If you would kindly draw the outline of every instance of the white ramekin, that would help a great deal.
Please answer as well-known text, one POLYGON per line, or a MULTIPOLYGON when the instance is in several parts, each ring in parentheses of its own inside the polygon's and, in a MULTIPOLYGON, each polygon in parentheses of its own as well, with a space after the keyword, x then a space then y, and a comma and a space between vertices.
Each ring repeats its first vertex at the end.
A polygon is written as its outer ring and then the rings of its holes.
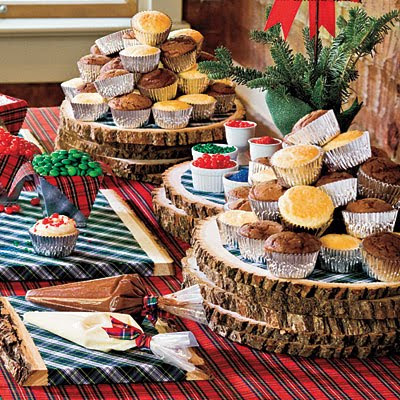
MULTIPOLYGON (((238 149, 235 145, 235 149, 233 152, 225 153, 219 153, 225 156, 229 156, 231 159, 236 161, 238 152, 238 149)), ((206 153, 204 153, 194 150, 194 145, 191 150, 192 152, 192 156, 193 160, 197 160, 195 159, 199 158, 205 154, 206 153)), ((231 147, 231 145, 225 144, 219 144, 219 143, 215 145, 217 145, 221 147, 231 147)))
POLYGON ((282 148, 282 140, 281 140, 277 138, 272 138, 277 141, 278 141, 278 143, 270 144, 263 144, 255 143, 254 141, 260 139, 258 138, 253 138, 248 140, 251 160, 253 161, 258 158, 265 157, 270 157, 277 151, 282 148))

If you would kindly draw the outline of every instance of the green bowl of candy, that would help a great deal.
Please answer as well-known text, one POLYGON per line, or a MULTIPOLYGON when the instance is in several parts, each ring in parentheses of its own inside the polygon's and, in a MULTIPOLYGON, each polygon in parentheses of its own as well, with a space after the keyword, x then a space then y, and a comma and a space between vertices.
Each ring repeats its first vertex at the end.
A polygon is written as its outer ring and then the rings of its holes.
POLYGON ((205 154, 221 154, 229 156, 231 159, 236 161, 238 153, 238 148, 235 146, 226 144, 207 143, 199 144, 192 147, 192 153, 193 161, 205 154))

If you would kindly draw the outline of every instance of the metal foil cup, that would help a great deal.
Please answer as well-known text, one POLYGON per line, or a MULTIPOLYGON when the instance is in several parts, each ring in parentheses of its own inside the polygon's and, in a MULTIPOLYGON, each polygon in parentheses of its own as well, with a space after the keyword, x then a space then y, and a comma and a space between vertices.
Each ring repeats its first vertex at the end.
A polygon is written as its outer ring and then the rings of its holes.
POLYGON ((61 258, 69 256, 73 251, 76 245, 77 239, 79 235, 79 231, 74 234, 62 236, 44 236, 38 235, 29 230, 30 237, 32 242, 33 249, 37 254, 49 257, 57 258, 61 258))
POLYGON ((215 110, 216 113, 221 114, 227 113, 231 111, 234 105, 236 94, 219 94, 217 95, 213 95, 217 101, 216 105, 215 110))
POLYGON ((307 125, 303 128, 285 137, 290 142, 294 144, 312 144, 322 146, 331 140, 335 137, 340 134, 340 128, 337 120, 333 110, 329 110, 328 112, 318 118, 307 125))
POLYGON ((195 94, 204 93, 207 88, 209 84, 209 79, 205 76, 206 77, 196 78, 187 79, 185 78, 179 77, 178 84, 178 86, 181 92, 185 94, 195 94))
POLYGON ((335 273, 351 273, 359 271, 361 266, 361 256, 360 249, 342 250, 333 249, 322 246, 319 254, 320 266, 321 269, 327 271, 335 273))
POLYGON ((296 224, 294 224, 289 221, 281 214, 280 215, 281 224, 288 230, 291 230, 297 232, 305 232, 309 233, 318 237, 322 236, 323 234, 331 224, 333 220, 333 213, 329 220, 320 226, 316 227, 307 227, 296 224))
POLYGON ((308 277, 313 271, 315 267, 319 251, 311 253, 297 254, 289 254, 265 251, 265 257, 268 269, 271 274, 278 278, 299 279, 308 277))
POLYGON ((358 238, 364 238, 372 234, 380 232, 393 232, 398 212, 396 209, 390 211, 366 213, 356 213, 343 210, 342 213, 346 228, 347 233, 358 238))
POLYGON ((159 64, 161 51, 159 49, 158 52, 154 54, 136 56, 132 56, 120 54, 122 65, 123 63, 124 68, 131 72, 143 73, 147 73, 152 71, 156 69, 159 64))
POLYGON ((363 197, 378 198, 383 200, 398 208, 397 205, 400 199, 400 185, 395 185, 386 183, 375 179, 365 174, 360 167, 357 175, 358 183, 358 193, 363 197))
POLYGON ((167 129, 178 129, 186 127, 189 123, 190 116, 192 112, 192 107, 182 110, 169 111, 154 109, 152 110, 153 114, 156 124, 162 128, 167 129))
POLYGON ((213 103, 205 104, 191 104, 193 108, 191 119, 195 121, 210 119, 213 115, 215 111, 216 103, 217 102, 211 102, 213 103))
POLYGON ((121 128, 136 128, 141 127, 147 124, 151 114, 151 108, 146 109, 142 110, 119 110, 111 108, 112 117, 116 125, 121 128))
POLYGON ((118 52, 124 48, 123 40, 122 38, 123 34, 127 32, 129 30, 125 29, 102 37, 100 38, 95 41, 96 45, 97 45, 103 54, 109 55, 118 52))
MULTIPOLYGON (((148 44, 146 45, 156 46, 163 43, 168 37, 169 34, 171 29, 172 24, 172 20, 169 28, 163 32, 157 33, 146 32, 134 26, 133 21, 132 19, 132 30, 134 31, 136 39, 142 44, 148 44)), ((147 11, 143 11, 136 14, 137 15, 142 14, 140 13, 144 13, 147 11)))
POLYGON ((371 153, 369 132, 365 131, 362 136, 352 141, 345 145, 326 152, 324 161, 330 171, 342 170, 346 170, 350 168, 354 167, 364 162, 371 157, 371 153))
POLYGON ((367 252, 361 244, 362 267, 364 271, 368 276, 372 278, 380 281, 393 282, 400 282, 400 259, 385 259, 379 258, 367 252))
POLYGON ((81 79, 86 83, 89 83, 95 81, 100 73, 100 71, 102 67, 102 65, 95 65, 89 64, 79 61, 78 60, 77 64, 80 74, 81 79))
POLYGON ((278 201, 261 201, 255 200, 249 197, 249 200, 252 210, 260 220, 265 220, 278 221, 280 218, 280 214, 278 205, 278 201))
POLYGON ((246 237, 238 233, 238 244, 241 255, 245 258, 251 262, 256 263, 265 263, 265 253, 264 248, 265 240, 261 239, 255 239, 246 237))
POLYGON ((330 183, 317 187, 330 196, 335 208, 341 206, 347 205, 350 201, 355 201, 357 197, 357 178, 350 178, 348 179, 342 180, 335 182, 330 183))
POLYGON ((65 96, 68 101, 72 100, 75 95, 78 94, 77 89, 73 87, 67 86, 63 83, 65 83, 64 81, 61 85, 61 87, 65 96))
POLYGON ((94 84, 98 92, 102 97, 106 98, 110 98, 129 93, 134 90, 134 86, 140 77, 140 74, 134 73, 127 74, 106 79, 100 80, 95 81, 94 84))
POLYGON ((170 100, 175 98, 177 93, 177 81, 170 85, 162 88, 158 88, 150 89, 142 87, 138 85, 139 90, 141 94, 146 96, 153 100, 155 102, 170 100))
POLYGON ((75 103, 71 102, 71 105, 75 119, 85 121, 95 121, 100 118, 107 113, 109 107, 107 103, 95 104, 87 104, 75 103))
POLYGON ((227 246, 238 248, 238 232, 240 228, 240 226, 235 226, 227 224, 221 221, 217 218, 217 223, 220 235, 221 241, 223 245, 229 245, 227 246))
POLYGON ((163 54, 162 53, 161 60, 164 66, 173 71, 177 73, 185 71, 191 68, 196 64, 197 54, 196 49, 193 50, 185 54, 175 57, 168 57, 163 54))
POLYGON ((142 44, 136 39, 130 39, 122 38, 123 43, 124 47, 125 48, 134 46, 142 44))

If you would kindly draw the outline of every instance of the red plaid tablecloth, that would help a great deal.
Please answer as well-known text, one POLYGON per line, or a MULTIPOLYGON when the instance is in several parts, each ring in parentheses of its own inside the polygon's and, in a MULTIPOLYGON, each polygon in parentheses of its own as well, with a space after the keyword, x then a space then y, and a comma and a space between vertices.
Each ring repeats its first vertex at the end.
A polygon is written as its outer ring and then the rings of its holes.
MULTIPOLYGON (((103 400, 124 399, 169 399, 173 400, 186 399, 347 399, 391 399, 400 398, 400 355, 367 360, 352 359, 342 360, 308 359, 266 353, 235 344, 218 336, 206 328, 190 322, 182 323, 182 327, 193 331, 201 345, 200 352, 209 365, 215 380, 209 381, 158 384, 74 386, 43 388, 20 388, 4 370, 0 370, 0 396, 1 400, 50 399, 69 399, 78 400, 99 399, 103 400)), ((151 185, 107 178, 104 185, 119 191, 137 213, 141 215, 146 225, 157 234, 170 250, 171 254, 178 262, 184 253, 185 245, 176 241, 160 229, 151 210, 151 185)), ((53 108, 30 110, 25 125, 40 138, 47 149, 51 149, 58 123, 58 108, 53 108)), ((152 278, 146 280, 156 292, 164 294, 180 289, 180 272, 176 277, 152 278)), ((0 295, 24 295, 28 289, 49 284, 48 283, 0 283, 0 295)))

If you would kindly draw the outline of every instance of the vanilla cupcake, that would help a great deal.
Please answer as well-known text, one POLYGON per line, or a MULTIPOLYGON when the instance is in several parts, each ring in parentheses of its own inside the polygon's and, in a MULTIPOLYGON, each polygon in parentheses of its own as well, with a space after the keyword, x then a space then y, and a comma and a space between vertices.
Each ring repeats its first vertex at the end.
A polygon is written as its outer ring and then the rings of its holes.
POLYGON ((77 93, 78 95, 77 88, 78 88, 83 86, 84 84, 83 80, 80 78, 73 78, 69 80, 61 83, 61 87, 64 93, 67 100, 71 100, 77 93))
POLYGON ((319 254, 321 269, 335 273, 352 273, 358 271, 361 265, 361 257, 360 248, 361 240, 352 236, 344 234, 329 234, 319 238, 322 244, 320 253, 319 254))
POLYGON ((155 103, 152 108, 153 114, 156 124, 162 128, 167 129, 178 129, 186 127, 189 123, 190 116, 192 111, 192 106, 187 103, 181 101, 175 100, 164 101, 155 103))
POLYGON ((278 203, 279 211, 281 215, 282 222, 290 229, 308 231, 319 236, 328 228, 332 221, 334 209, 333 203, 331 199, 326 193, 319 189, 311 186, 296 186, 289 189, 279 198, 278 203))
POLYGON ((183 101, 193 106, 192 120, 196 121, 200 120, 209 119, 213 116, 215 110, 216 104, 216 99, 211 96, 204 94, 190 94, 184 95, 179 97, 178 100, 183 101))
POLYGON ((61 215, 55 213, 50 216, 36 222, 33 227, 30 228, 29 232, 34 250, 37 254, 45 256, 58 258, 65 257, 71 254, 75 247, 79 233, 76 227, 75 221, 67 216, 61 215))
POLYGON ((320 147, 312 145, 297 145, 284 148, 274 153, 270 160, 273 169, 278 178, 285 186, 289 187, 299 185, 309 185, 315 182, 318 178, 321 172, 323 159, 323 152, 320 147))
POLYGON ((71 99, 71 104, 74 115, 76 119, 84 121, 95 121, 100 118, 107 113, 108 109, 108 105, 100 94, 96 93, 79 93, 71 99))
POLYGON ((185 94, 197 94, 202 93, 208 88, 209 80, 206 74, 204 74, 197 70, 197 66, 194 66, 193 68, 187 71, 182 72, 178 74, 178 86, 181 92, 185 94))
POLYGON ((172 22, 169 16, 159 11, 142 11, 133 16, 131 21, 132 29, 134 32, 136 38, 140 43, 152 46, 157 46, 164 42, 167 38, 171 28, 172 22))
POLYGON ((126 69, 132 72, 143 73, 147 73, 157 69, 160 60, 160 56, 161 52, 158 48, 146 45, 138 45, 136 46, 128 47, 120 52, 121 61, 126 69))
POLYGON ((98 47, 103 54, 108 55, 113 54, 118 52, 124 48, 123 36, 128 30, 122 30, 102 37, 96 40, 95 42, 98 47))
POLYGON ((169 34, 168 39, 171 39, 182 36, 188 36, 192 38, 196 43, 197 52, 198 56, 201 52, 204 41, 204 36, 198 31, 193 29, 187 28, 183 29, 175 30, 169 34))
POLYGON ((97 77, 100 73, 101 68, 106 64, 112 60, 108 56, 102 55, 89 54, 80 58, 77 63, 81 78, 85 83, 93 82, 97 77))
POLYGON ((164 66, 173 71, 177 73, 191 69, 196 63, 197 54, 196 51, 196 43, 191 37, 187 36, 181 36, 171 39, 170 39, 165 42, 160 46, 161 54, 161 60, 164 66))
POLYGON ((369 132, 367 131, 364 132, 355 130, 346 132, 339 135, 325 145, 322 149, 326 152, 324 161, 325 163, 331 171, 344 170, 354 167, 362 163, 371 157, 371 152, 369 132))

